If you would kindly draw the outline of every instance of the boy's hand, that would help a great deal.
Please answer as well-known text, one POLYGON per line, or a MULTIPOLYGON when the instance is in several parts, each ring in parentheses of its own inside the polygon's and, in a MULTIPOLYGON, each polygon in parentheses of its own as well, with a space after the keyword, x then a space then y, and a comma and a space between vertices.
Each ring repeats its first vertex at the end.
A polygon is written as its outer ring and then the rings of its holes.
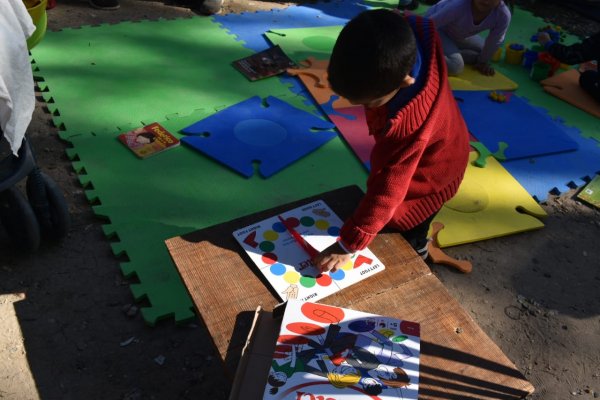
POLYGON ((545 46, 546 43, 551 40, 550 35, 546 32, 541 32, 537 34, 537 39, 540 45, 545 46))
POLYGON ((488 76, 492 76, 496 73, 495 72, 494 68, 488 63, 479 63, 475 65, 475 68, 482 74, 488 76))
POLYGON ((325 272, 329 271, 334 272, 339 268, 349 262, 351 258, 351 254, 346 253, 337 242, 336 242, 324 250, 312 260, 314 265, 318 268, 320 268, 321 272, 325 272))

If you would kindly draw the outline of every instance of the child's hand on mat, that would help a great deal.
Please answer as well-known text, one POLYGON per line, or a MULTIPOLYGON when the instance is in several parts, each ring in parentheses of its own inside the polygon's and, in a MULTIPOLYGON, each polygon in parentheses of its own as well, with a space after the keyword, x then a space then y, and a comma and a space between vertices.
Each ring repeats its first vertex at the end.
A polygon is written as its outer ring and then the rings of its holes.
POLYGON ((350 262, 351 254, 346 253, 346 252, 337 242, 324 250, 312 260, 313 264, 323 272, 329 271, 334 272, 347 263, 350 262))
POLYGON ((492 76, 496 73, 495 72, 494 68, 488 63, 479 63, 474 67, 482 74, 488 76, 492 76))

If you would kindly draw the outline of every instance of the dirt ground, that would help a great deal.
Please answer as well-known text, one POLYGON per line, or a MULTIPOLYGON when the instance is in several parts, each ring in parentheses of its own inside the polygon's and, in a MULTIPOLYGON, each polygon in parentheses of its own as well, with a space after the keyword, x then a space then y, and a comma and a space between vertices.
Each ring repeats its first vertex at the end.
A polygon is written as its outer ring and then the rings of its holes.
MULTIPOLYGON (((46 244, 34 255, 20 254, 10 247, 5 234, 0 227, 0 399, 28 400, 97 399, 139 400, 144 399, 226 399, 229 387, 219 368, 206 331, 199 320, 180 327, 168 321, 151 328, 143 322, 119 266, 101 229, 102 221, 95 217, 64 152, 67 145, 59 139, 43 104, 38 103, 29 131, 40 165, 64 190, 72 217, 72 225, 68 236, 61 244, 46 244)), ((573 200, 574 190, 559 197, 553 196, 543 206, 549 215, 542 230, 447 249, 449 254, 473 261, 474 269, 468 276, 440 266, 432 266, 433 271, 477 322, 537 388, 531 399, 557 400, 600 398, 600 211, 573 200)), ((58 0, 58 6, 49 11, 49 30, 129 20, 184 17, 196 14, 186 4, 125 0, 118 11, 99 11, 78 0, 58 0)), ((558 6, 528 2, 524 6, 534 8, 539 15, 557 18, 559 24, 579 35, 586 35, 600 29, 598 23, 558 6)), ((226 0, 224 12, 234 12, 284 7, 285 3, 236 0, 226 0)))

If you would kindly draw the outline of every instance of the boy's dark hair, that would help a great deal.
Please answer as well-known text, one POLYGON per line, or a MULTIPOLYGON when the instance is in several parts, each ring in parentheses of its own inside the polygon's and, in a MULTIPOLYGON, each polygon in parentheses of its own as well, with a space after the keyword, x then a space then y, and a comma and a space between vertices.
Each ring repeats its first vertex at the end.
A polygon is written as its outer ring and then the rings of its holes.
POLYGON ((342 30, 333 49, 328 68, 328 78, 332 90, 338 94, 351 100, 378 98, 387 94, 400 87, 405 77, 411 70, 416 60, 416 41, 412 30, 403 16, 395 12, 383 9, 377 9, 363 12, 349 22, 342 30))

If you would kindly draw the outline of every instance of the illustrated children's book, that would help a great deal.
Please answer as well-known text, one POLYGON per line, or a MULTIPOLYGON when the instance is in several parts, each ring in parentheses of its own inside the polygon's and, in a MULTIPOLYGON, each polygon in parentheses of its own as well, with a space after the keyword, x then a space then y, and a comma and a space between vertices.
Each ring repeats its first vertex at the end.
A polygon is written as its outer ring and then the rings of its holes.
POLYGON ((286 54, 285 54, 281 48, 277 45, 247 57, 237 60, 232 63, 234 67, 251 81, 254 81, 283 73, 288 68, 297 66, 286 54))
POLYGON ((180 143, 179 139, 174 136, 158 123, 152 123, 152 124, 137 128, 133 130, 118 135, 119 140, 140 158, 146 158, 150 156, 179 145, 180 143))
POLYGON ((600 209, 600 175, 596 175, 578 194, 577 197, 582 200, 600 209))
POLYGON ((282 300, 295 299, 316 301, 382 271, 385 267, 368 248, 354 254, 349 262, 334 272, 321 273, 319 269, 312 264, 311 259, 317 254, 334 243, 339 237, 342 221, 323 201, 319 200, 283 213, 233 232, 234 236, 274 289, 282 300))
POLYGON ((417 399, 419 382, 420 324, 378 315, 315 303, 290 300, 286 306, 265 389, 263 399, 325 399, 329 400, 392 399, 417 399))

